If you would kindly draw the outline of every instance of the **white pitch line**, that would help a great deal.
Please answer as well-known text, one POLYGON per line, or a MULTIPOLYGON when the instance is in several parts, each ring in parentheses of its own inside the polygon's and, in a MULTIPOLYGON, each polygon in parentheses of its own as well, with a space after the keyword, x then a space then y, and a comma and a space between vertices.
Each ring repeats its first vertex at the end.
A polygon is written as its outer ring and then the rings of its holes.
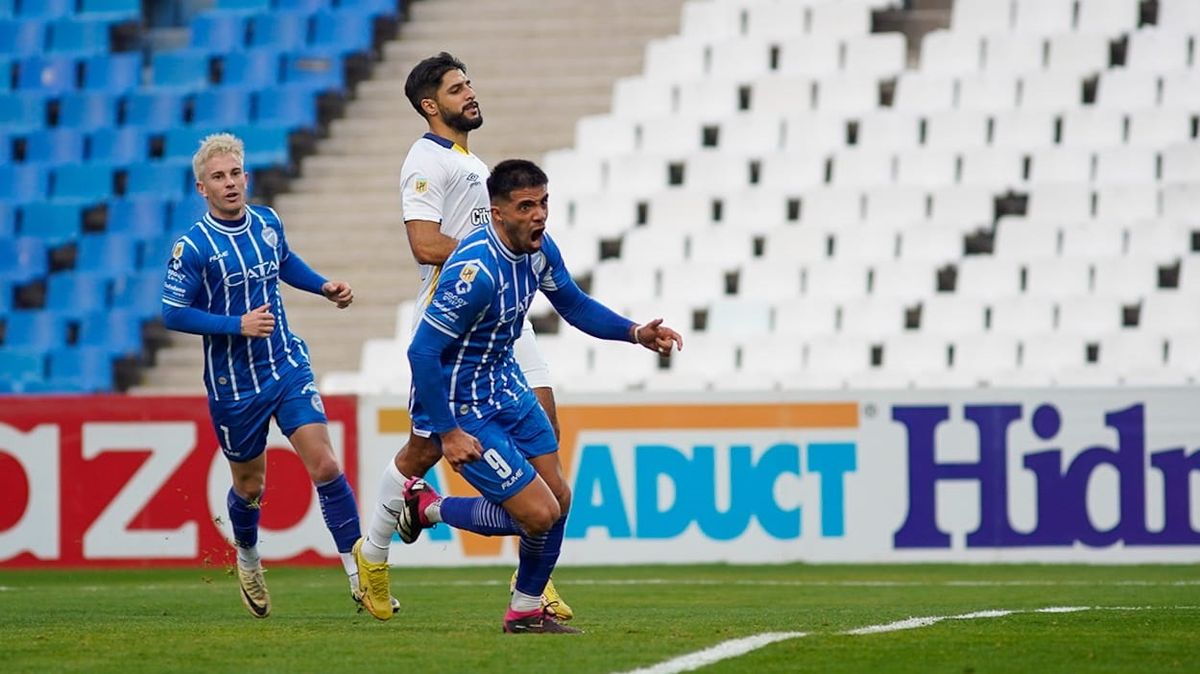
POLYGON ((776 632, 772 633, 764 633, 723 642, 709 648, 677 657, 649 667, 632 670, 626 674, 674 674, 691 671, 724 660, 737 657, 770 644, 782 641, 807 636, 805 632, 776 632))

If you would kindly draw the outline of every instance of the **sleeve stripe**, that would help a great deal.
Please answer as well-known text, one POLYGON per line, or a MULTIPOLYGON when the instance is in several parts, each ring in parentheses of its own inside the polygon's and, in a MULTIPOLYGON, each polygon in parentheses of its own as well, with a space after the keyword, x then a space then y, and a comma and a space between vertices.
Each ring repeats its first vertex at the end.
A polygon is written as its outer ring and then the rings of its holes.
POLYGON ((163 303, 172 306, 180 308, 187 308, 189 305, 184 304, 176 302, 177 301, 170 300, 164 297, 162 300, 163 303))
POLYGON ((434 328, 452 338, 458 338, 459 336, 449 327, 437 321, 426 314, 422 320, 434 328))

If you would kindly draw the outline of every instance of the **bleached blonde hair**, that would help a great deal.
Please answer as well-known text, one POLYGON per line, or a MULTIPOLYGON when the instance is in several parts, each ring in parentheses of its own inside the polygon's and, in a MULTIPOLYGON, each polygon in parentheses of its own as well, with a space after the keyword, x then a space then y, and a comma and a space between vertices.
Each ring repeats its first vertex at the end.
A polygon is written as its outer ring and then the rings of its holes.
POLYGON ((199 148, 193 156, 192 163, 195 180, 200 181, 207 161, 215 156, 226 154, 232 155, 238 159, 239 163, 244 163, 245 154, 243 141, 234 135, 227 133, 218 133, 207 136, 203 139, 199 148))

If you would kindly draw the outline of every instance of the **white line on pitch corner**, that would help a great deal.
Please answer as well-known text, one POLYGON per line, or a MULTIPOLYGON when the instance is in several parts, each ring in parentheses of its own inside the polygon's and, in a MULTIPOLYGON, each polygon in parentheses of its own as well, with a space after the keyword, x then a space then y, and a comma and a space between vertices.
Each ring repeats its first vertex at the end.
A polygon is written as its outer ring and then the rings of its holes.
POLYGON ((709 648, 677 657, 649 667, 632 670, 627 674, 674 674, 691 671, 727 659, 737 657, 776 642, 807 636, 805 632, 776 632, 774 633, 764 633, 723 642, 709 648))

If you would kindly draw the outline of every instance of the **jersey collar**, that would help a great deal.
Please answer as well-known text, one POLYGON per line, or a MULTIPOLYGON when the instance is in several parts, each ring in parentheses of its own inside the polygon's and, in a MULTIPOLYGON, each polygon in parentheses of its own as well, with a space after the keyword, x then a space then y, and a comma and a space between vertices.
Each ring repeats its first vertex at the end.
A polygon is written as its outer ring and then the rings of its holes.
POLYGON ((423 138, 430 140, 447 149, 450 149, 465 155, 469 155, 470 152, 450 139, 442 137, 431 132, 428 132, 423 135, 423 138))
POLYGON ((250 222, 250 210, 248 205, 245 210, 245 215, 241 221, 233 221, 216 218, 211 212, 206 212, 203 217, 203 220, 206 224, 223 233, 232 234, 240 233, 248 229, 250 222))
POLYGON ((494 223, 487 225, 487 234, 501 254, 506 259, 512 262, 516 262, 520 260, 522 256, 510 250, 503 242, 495 229, 494 223))

